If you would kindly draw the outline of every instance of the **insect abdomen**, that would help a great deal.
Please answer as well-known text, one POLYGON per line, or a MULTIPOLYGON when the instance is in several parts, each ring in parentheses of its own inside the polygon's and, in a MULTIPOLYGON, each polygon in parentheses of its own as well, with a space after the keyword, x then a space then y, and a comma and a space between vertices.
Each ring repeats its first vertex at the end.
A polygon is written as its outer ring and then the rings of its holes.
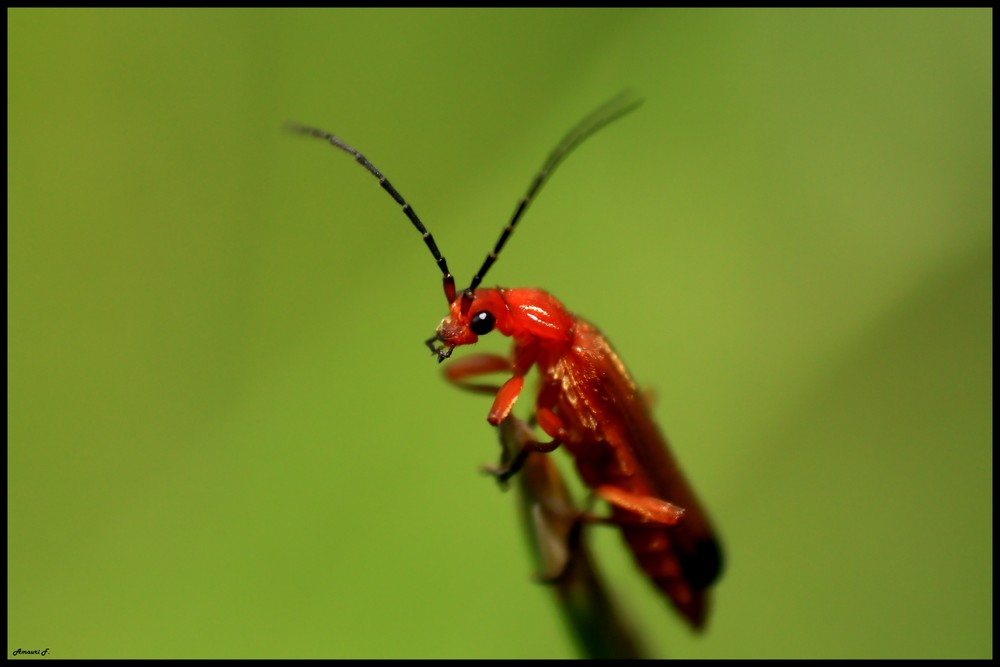
POLYGON ((612 507, 612 518, 620 525, 624 538, 638 565, 696 629, 704 626, 708 609, 707 587, 716 579, 721 568, 721 553, 705 513, 668 451, 666 443, 620 359, 597 329, 582 321, 577 324, 573 343, 560 358, 543 370, 547 385, 559 390, 541 393, 540 403, 545 403, 544 395, 555 397, 554 409, 566 427, 565 447, 573 456, 584 483, 591 488, 610 485, 632 494, 665 500, 684 509, 686 514, 676 526, 665 527, 624 509, 612 507))

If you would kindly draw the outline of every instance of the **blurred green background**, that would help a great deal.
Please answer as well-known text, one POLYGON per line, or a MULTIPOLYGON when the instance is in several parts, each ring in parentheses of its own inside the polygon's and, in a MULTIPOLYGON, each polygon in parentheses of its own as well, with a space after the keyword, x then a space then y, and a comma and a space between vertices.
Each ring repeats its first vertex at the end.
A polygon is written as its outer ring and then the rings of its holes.
MULTIPOLYGON (((445 313, 439 272, 401 211, 347 155, 280 130, 286 119, 319 125, 358 147, 391 178, 434 233, 460 283, 469 281, 549 150, 577 119, 627 85, 644 95, 645 106, 592 138, 559 169, 492 271, 487 284, 544 287, 606 332, 640 383, 656 392, 656 415, 719 525, 729 558, 707 635, 693 637, 633 566, 613 529, 592 532, 602 568, 658 655, 673 657, 992 657, 992 11, 491 10, 91 11, 8 9, 8 651, 49 648, 52 657, 559 657, 575 655, 547 589, 530 582, 532 567, 510 495, 476 472, 500 452, 485 418, 490 400, 448 387, 423 343, 445 313)), ((479 346, 499 352, 509 344, 496 334, 479 346)))

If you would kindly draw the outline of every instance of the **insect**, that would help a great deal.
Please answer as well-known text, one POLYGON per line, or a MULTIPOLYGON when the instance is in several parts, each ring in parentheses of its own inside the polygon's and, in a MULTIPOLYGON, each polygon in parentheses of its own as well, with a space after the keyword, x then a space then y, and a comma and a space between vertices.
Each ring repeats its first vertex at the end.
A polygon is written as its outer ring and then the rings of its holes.
POLYGON ((526 374, 535 367, 541 382, 535 400, 534 420, 551 441, 526 440, 512 461, 492 470, 502 483, 517 472, 531 452, 549 453, 561 445, 573 456, 578 472, 595 497, 607 502, 612 512, 607 521, 618 527, 639 566, 695 630, 703 628, 708 615, 708 587, 718 578, 722 564, 721 549, 707 514, 668 448, 639 389, 605 336, 593 325, 571 313, 555 297, 538 288, 479 288, 531 202, 563 159, 585 139, 642 103, 626 91, 603 104, 569 131, 543 164, 495 245, 466 289, 460 292, 435 241, 413 209, 374 165, 335 135, 311 127, 291 125, 292 131, 322 139, 348 153, 378 179, 421 235, 443 275, 443 288, 450 309, 426 344, 442 363, 457 347, 475 344, 479 338, 495 330, 514 341, 511 357, 479 353, 450 363, 444 376, 459 387, 495 395, 486 421, 496 427, 509 415, 524 386, 526 374), (474 383, 474 377, 500 372, 512 374, 500 387, 474 383))

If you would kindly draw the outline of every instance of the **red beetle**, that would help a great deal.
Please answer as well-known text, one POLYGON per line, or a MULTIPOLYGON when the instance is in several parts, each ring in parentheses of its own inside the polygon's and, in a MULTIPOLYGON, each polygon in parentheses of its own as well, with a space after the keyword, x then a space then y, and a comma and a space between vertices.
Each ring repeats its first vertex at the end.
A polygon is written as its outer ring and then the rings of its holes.
POLYGON ((468 288, 458 293, 445 259, 415 212, 389 182, 363 155, 330 133, 294 124, 290 129, 325 140, 351 155, 378 179, 382 187, 396 200, 423 238, 444 276, 444 290, 450 310, 426 344, 443 362, 457 346, 476 344, 478 338, 495 330, 513 340, 512 356, 477 354, 451 363, 444 374, 450 381, 470 390, 496 392, 487 422, 496 427, 509 415, 530 369, 536 366, 542 379, 535 403, 535 419, 550 442, 525 441, 522 452, 507 465, 493 470, 502 482, 518 471, 529 452, 550 452, 562 444, 569 451, 585 484, 611 507, 610 521, 619 527, 639 566, 696 630, 704 626, 708 611, 708 588, 721 574, 721 549, 708 516, 669 450, 637 386, 609 342, 596 327, 568 311, 556 298, 541 289, 478 288, 533 198, 563 158, 587 137, 642 103, 625 92, 598 108, 571 130, 550 155, 468 288), (499 388, 469 383, 470 377, 506 371, 513 375, 499 388))

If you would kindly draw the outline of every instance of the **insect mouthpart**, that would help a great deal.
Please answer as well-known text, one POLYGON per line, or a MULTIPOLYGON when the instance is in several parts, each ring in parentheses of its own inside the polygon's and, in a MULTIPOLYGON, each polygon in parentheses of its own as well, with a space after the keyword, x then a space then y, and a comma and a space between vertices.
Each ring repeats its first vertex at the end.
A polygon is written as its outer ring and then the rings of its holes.
POLYGON ((425 343, 432 353, 437 355, 439 363, 450 357, 454 349, 454 345, 446 345, 444 344, 436 347, 435 342, 444 340, 436 332, 435 335, 428 339, 425 343))

